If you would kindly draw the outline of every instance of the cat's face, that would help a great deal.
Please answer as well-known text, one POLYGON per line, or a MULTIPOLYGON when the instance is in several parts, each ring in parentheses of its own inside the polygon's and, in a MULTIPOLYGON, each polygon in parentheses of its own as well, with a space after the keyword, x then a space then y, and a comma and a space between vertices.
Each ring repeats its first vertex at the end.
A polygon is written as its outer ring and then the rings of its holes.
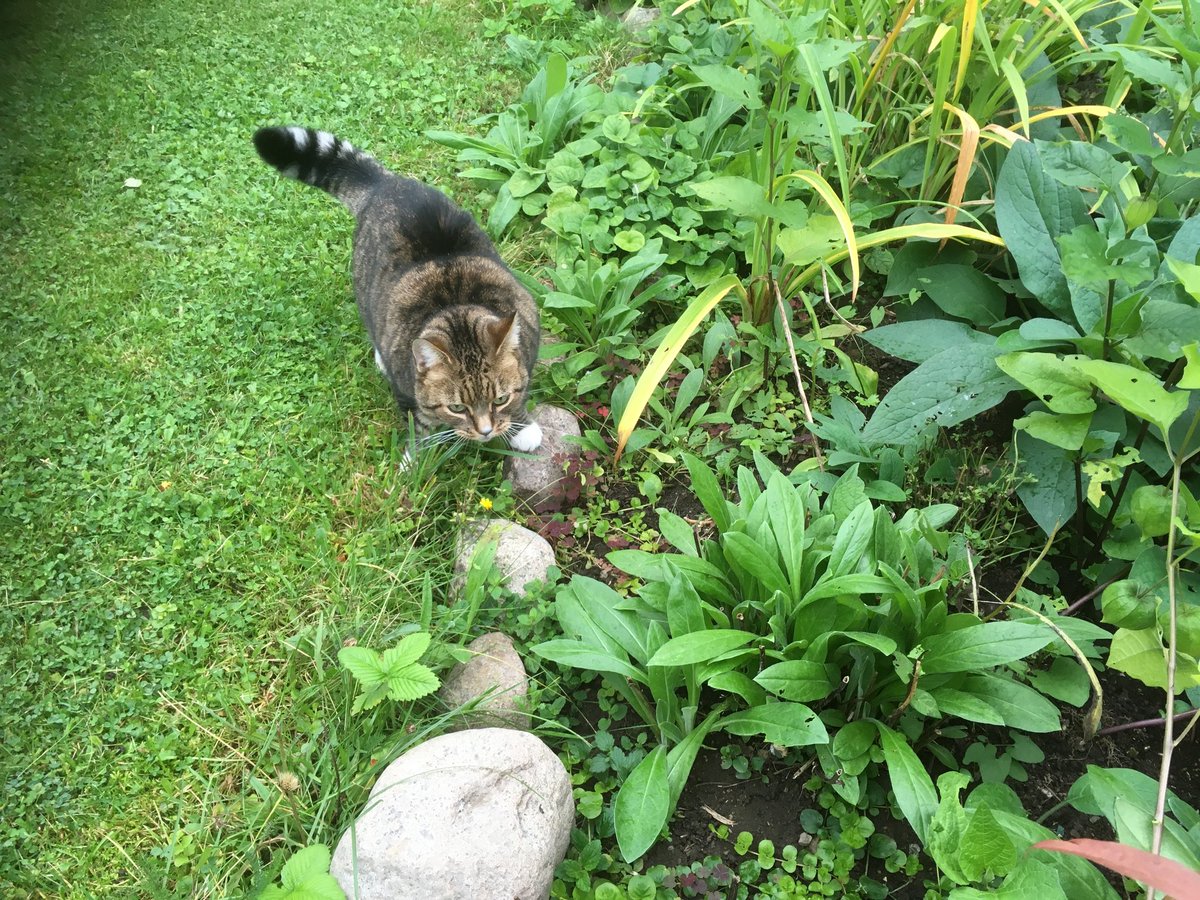
POLYGON ((485 441, 504 434, 512 427, 514 415, 523 413, 528 384, 527 371, 518 354, 519 325, 513 317, 478 316, 452 332, 437 331, 424 333, 411 344, 416 366, 416 400, 425 421, 439 423, 452 429, 461 437, 475 441, 485 441))

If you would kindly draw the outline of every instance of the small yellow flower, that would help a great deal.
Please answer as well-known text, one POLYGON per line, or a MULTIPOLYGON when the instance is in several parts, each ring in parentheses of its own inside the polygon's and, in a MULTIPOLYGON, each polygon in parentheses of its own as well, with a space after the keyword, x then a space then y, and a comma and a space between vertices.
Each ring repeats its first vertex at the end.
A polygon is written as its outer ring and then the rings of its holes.
POLYGON ((479 502, 481 507, 486 510, 492 510, 493 506, 493 501, 488 497, 482 497, 479 502))

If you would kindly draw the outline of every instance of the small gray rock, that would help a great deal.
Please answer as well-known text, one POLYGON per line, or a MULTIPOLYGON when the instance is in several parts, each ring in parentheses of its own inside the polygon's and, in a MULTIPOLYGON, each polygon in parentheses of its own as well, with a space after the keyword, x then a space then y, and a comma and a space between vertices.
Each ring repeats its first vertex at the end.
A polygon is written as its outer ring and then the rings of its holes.
POLYGON ((457 732, 434 738, 410 750, 387 767, 372 790, 364 812, 340 840, 332 859, 331 872, 351 900, 486 900, 543 900, 548 896, 555 867, 565 856, 575 815, 569 774, 554 753, 538 738, 524 731, 489 728, 457 732))
POLYGON ((505 476, 511 481, 514 495, 539 512, 552 511, 560 506, 562 493, 557 487, 564 474, 564 463, 580 453, 578 444, 566 440, 567 436, 579 437, 581 433, 576 417, 568 411, 552 406, 542 406, 537 410, 536 419, 542 429, 543 437, 540 447, 531 454, 509 457, 505 464, 505 476))
POLYGON ((623 16, 621 20, 626 29, 633 34, 637 35, 645 31, 649 25, 659 18, 660 12, 658 8, 634 6, 623 16))
MULTIPOLYGON (((511 590, 523 593, 531 582, 547 579, 549 570, 555 563, 553 548, 545 538, 531 530, 504 519, 468 521, 460 533, 455 571, 461 574, 466 572, 477 546, 484 541, 497 541, 497 547, 493 561, 511 590)), ((464 579, 460 578, 455 580, 459 588, 464 579)))
POLYGON ((465 648, 475 655, 470 659, 455 666, 447 677, 437 694, 451 709, 483 696, 481 702, 460 720, 462 728, 501 727, 528 729, 531 724, 530 717, 523 707, 528 691, 528 679, 523 663, 510 638, 505 634, 494 632, 479 636, 465 648))

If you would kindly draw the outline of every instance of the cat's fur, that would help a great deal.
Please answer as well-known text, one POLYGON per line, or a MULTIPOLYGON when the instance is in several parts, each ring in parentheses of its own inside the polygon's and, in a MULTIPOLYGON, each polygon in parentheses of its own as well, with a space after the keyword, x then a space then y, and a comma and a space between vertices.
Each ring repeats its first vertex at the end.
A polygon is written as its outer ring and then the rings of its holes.
POLYGON ((353 279, 359 312, 375 350, 375 361, 388 380, 402 413, 410 412, 424 431, 449 427, 459 437, 480 441, 503 435, 515 449, 530 451, 541 443, 541 428, 527 416, 530 380, 539 345, 539 318, 536 304, 500 258, 491 240, 470 215, 434 188, 389 172, 370 155, 326 132, 296 126, 261 128, 253 137, 260 157, 285 175, 324 190, 347 206, 357 219, 353 253, 353 279))

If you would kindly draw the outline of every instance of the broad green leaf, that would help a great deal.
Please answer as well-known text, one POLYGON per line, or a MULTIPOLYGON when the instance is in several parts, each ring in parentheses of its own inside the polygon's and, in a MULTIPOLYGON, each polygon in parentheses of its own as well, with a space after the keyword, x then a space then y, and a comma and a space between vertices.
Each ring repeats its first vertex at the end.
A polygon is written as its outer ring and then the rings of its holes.
POLYGON ((1075 469, 1070 452, 1038 440, 1018 430, 1016 440, 1022 473, 1031 478, 1018 486, 1017 493, 1031 515, 1045 534, 1049 535, 1069 520, 1076 509, 1075 488, 1075 469))
POLYGON ((844 245, 845 238, 841 226, 835 216, 820 214, 809 215, 803 227, 781 229, 777 237, 777 244, 786 262, 791 265, 806 265, 825 256, 844 245))
POLYGON ((389 698, 398 701, 411 701, 427 695, 437 690, 440 685, 439 679, 429 668, 418 663, 412 663, 398 671, 392 671, 387 680, 389 698))
POLYGON ((845 595, 877 594, 891 592, 892 583, 887 579, 879 576, 859 574, 849 574, 830 578, 822 578, 810 591, 806 592, 801 602, 805 606, 823 598, 845 595))
POLYGON ((797 488, 781 473, 773 471, 767 480, 766 499, 771 529, 777 540, 790 586, 790 595, 793 601, 798 600, 803 589, 804 575, 803 571, 806 512, 797 488))
POLYGON ((345 895, 336 879, 329 872, 331 857, 328 847, 322 844, 313 844, 298 851, 285 864, 281 873, 282 888, 272 885, 260 896, 280 900, 344 900, 345 895))
POLYGON ((285 889, 294 889, 302 886, 315 875, 328 874, 331 861, 330 849, 324 844, 312 844, 298 851, 290 857, 281 872, 281 883, 285 889))
POLYGON ((506 184, 509 192, 513 198, 522 198, 532 193, 540 187, 545 181, 545 173, 537 172, 532 172, 526 169, 520 169, 509 178, 506 184))
MULTIPOLYGON (((1125 348, 1138 357, 1150 357, 1166 361, 1173 361, 1183 355, 1186 347, 1193 337, 1200 334, 1200 307, 1176 302, 1152 298, 1143 304, 1138 313, 1140 329, 1124 341, 1125 348)), ((1174 267, 1177 262, 1168 258, 1168 263, 1174 267)), ((1200 282, 1196 286, 1196 293, 1200 295, 1200 282)), ((1190 386, 1180 381, 1181 388, 1190 386)), ((1200 267, 1193 267, 1199 274, 1200 267)))
POLYGON ((972 693, 945 686, 933 688, 930 692, 937 704, 940 711, 945 715, 955 716, 962 719, 983 724, 996 725, 1004 724, 1003 716, 992 706, 972 693))
POLYGON ((666 822, 671 810, 670 788, 668 778, 667 751, 661 745, 654 748, 629 774, 616 795, 614 803, 614 824, 619 849, 624 860, 632 863, 652 847, 666 822))
POLYGON ((706 464, 691 454, 682 454, 697 498, 713 521, 720 535, 728 531, 731 524, 731 518, 727 501, 715 474, 706 464))
POLYGON ((835 536, 830 555, 827 574, 834 577, 849 575, 853 573, 863 554, 867 551, 874 532, 874 510, 869 502, 863 502, 857 506, 841 524, 835 536))
POLYGON ((660 647, 646 663, 650 666, 679 666, 707 662, 758 639, 756 634, 733 629, 709 629, 704 631, 689 633, 672 638, 660 647))
POLYGON ((940 796, 940 802, 930 820, 928 840, 926 844, 927 851, 941 870, 957 884, 966 884, 969 880, 962 871, 959 859, 960 846, 967 823, 967 815, 959 799, 960 792, 969 783, 970 777, 963 772, 947 771, 938 776, 937 791, 940 796))
POLYGON ((668 562, 678 568, 701 594, 709 596, 729 589, 725 576, 721 569, 706 560, 681 554, 652 553, 635 549, 611 551, 607 556, 608 561, 630 575, 648 580, 668 581, 670 576, 665 566, 668 562))
POLYGON ((746 534, 732 531, 723 535, 722 546, 726 559, 736 564, 742 569, 769 594, 778 591, 786 595, 790 594, 789 582, 780 567, 776 556, 768 552, 746 534))
POLYGON ((703 181, 691 182, 690 187, 695 194, 718 208, 728 210, 738 217, 761 219, 769 218, 796 228, 803 228, 808 217, 805 207, 799 204, 778 203, 772 204, 766 198, 765 189, 759 183, 740 176, 718 176, 703 181))
POLYGON ((699 556, 693 527, 680 517, 668 510, 660 508, 656 510, 658 516, 659 532, 666 541, 683 554, 694 557, 699 556))
POLYGON ((995 345, 995 338, 972 328, 967 324, 940 318, 917 320, 886 325, 863 333, 860 337, 887 353, 910 362, 921 363, 940 352, 953 347, 958 347, 973 343, 979 343, 990 347, 995 345))
POLYGON ((790 660, 771 665, 759 672, 754 681, 773 694, 785 700, 797 702, 810 702, 824 699, 831 693, 833 686, 825 666, 814 661, 798 660, 790 660))
POLYGON ((584 645, 575 640, 562 639, 543 642, 530 648, 531 652, 543 658, 562 665, 594 672, 606 672, 621 675, 643 684, 647 683, 646 676, 627 661, 584 645))
POLYGON ((994 893, 977 893, 981 900, 990 900, 998 895, 1013 900, 1032 898, 1043 900, 1086 898, 1098 900, 1119 900, 1119 896, 1095 867, 1080 859, 1062 856, 1056 858, 1037 851, 1029 853, 1028 848, 1037 841, 1055 838, 1055 833, 1027 818, 993 807, 992 814, 998 825, 1008 833, 1019 855, 1025 854, 1024 860, 1020 862, 1002 887, 994 893), (1037 865, 1039 871, 1044 871, 1048 881, 1036 884, 1021 880, 1032 865, 1037 865), (1042 858, 1053 861, 1042 864, 1042 858))
POLYGON ((713 64, 691 66, 691 71, 703 82, 717 93, 734 101, 747 109, 757 109, 762 107, 761 91, 762 87, 756 75, 726 65, 713 64))
POLYGON ((1093 412, 1097 406, 1091 396, 1093 389, 1091 380, 1083 375, 1072 361, 1062 359, 1055 354, 1023 351, 995 357, 997 366, 1044 402, 1052 412, 1063 414, 1081 414, 1093 412))
POLYGON ((432 638, 428 632, 416 632, 405 637, 393 647, 383 653, 381 662, 384 669, 391 672, 415 662, 425 653, 429 646, 432 638))
POLYGON ((1167 392, 1154 375, 1125 364, 1103 360, 1091 359, 1076 362, 1075 367, 1115 402, 1127 411, 1157 426, 1166 434, 1170 426, 1187 408, 1189 400, 1187 393, 1181 391, 1167 392))
MULTIPOLYGON (((1157 627, 1136 630, 1120 627, 1112 638, 1108 661, 1110 666, 1131 676, 1151 687, 1166 689, 1166 655, 1157 627)), ((1200 669, 1195 658, 1179 652, 1177 656, 1175 687, 1177 692, 1200 686, 1200 669)))
POLYGON ((982 880, 985 873, 1004 877, 1014 868, 1018 860, 1017 851, 1010 836, 997 822, 989 806, 983 805, 976 809, 971 816, 961 837, 959 860, 962 870, 969 880, 975 882, 982 880))
POLYGON ((1155 591, 1134 580, 1125 579, 1111 583, 1104 590, 1101 596, 1102 622, 1129 630, 1140 630, 1152 628, 1157 621, 1158 615, 1159 597, 1155 591))
POLYGON ((886 394, 862 432, 863 439, 869 442, 892 444, 909 444, 929 425, 951 427, 997 405, 1018 385, 996 367, 994 349, 982 344, 972 344, 964 347, 952 347, 937 353, 905 376, 886 394))
POLYGON ((1045 626, 1011 622, 987 622, 931 636, 923 641, 925 653, 922 659, 922 670, 927 674, 977 671, 1025 658, 1043 648, 1054 640, 1055 634, 1045 626))
POLYGON ((675 746, 667 753, 667 780, 670 793, 670 808, 674 808, 686 784, 690 771, 706 737, 718 723, 724 709, 724 704, 719 704, 701 723, 694 728, 675 746))
POLYGON ((635 253, 642 249, 645 245, 646 241, 645 235, 640 231, 634 230, 624 230, 616 233, 613 237, 613 242, 621 249, 631 253, 635 253))
POLYGON ((1001 168, 996 187, 995 212, 998 228, 1016 263, 1023 283, 1059 319, 1071 320, 1074 315, 1070 288, 1063 270, 1057 238, 1088 221, 1087 210, 1077 190, 1063 185, 1047 175, 1042 167, 1037 150, 1032 144, 1022 141, 1013 144, 1001 168))
POLYGON ((383 667, 380 654, 373 649, 357 646, 341 648, 338 652, 339 661, 355 678, 365 689, 371 688, 383 684, 387 677, 387 670, 383 667))
POLYGON ((1057 708, 1032 688, 1007 676, 981 674, 968 677, 963 683, 964 692, 970 693, 990 704, 1003 717, 1005 725, 1034 733, 1047 733, 1061 730, 1062 725, 1057 708))
POLYGON ((832 751, 839 760, 849 760, 858 758, 869 751, 876 741, 878 731, 873 723, 863 720, 857 720, 847 723, 838 730, 832 742, 832 751))
POLYGON ((605 137, 617 144, 623 143, 629 136, 631 129, 630 121, 626 116, 620 113, 612 113, 605 118, 602 123, 602 131, 605 137))
POLYGON ((762 734, 766 742, 788 747, 808 746, 827 743, 829 739, 825 726, 812 710, 800 703, 780 702, 769 702, 760 706, 728 716, 718 722, 717 727, 731 734, 742 736, 762 734))
POLYGON ((1032 436, 1048 444, 1067 450, 1077 451, 1081 448, 1088 435, 1093 413, 1071 414, 1059 414, 1036 410, 1013 422, 1014 427, 1025 431, 1032 436))
POLYGON ((746 674, 736 671, 728 671, 709 678, 706 683, 712 689, 734 694, 742 698, 749 706, 756 706, 767 702, 767 692, 746 674))
POLYGON ((984 327, 992 325, 1004 318, 1007 303, 1005 294, 995 283, 975 267, 966 265, 944 264, 931 266, 918 272, 917 280, 923 290, 943 312, 984 327))
MULTIPOLYGON (((572 579, 571 588, 593 622, 631 658, 641 664, 649 657, 644 624, 634 613, 617 608, 622 599, 614 590, 594 579, 577 577, 572 579)), ((669 564, 669 560, 663 559, 663 565, 669 564)))
POLYGON ((878 724, 882 749, 893 791, 902 813, 922 843, 926 843, 929 836, 929 825, 934 812, 938 806, 938 798, 930 776, 903 735, 882 724, 878 724))
POLYGON ((1079 707, 1086 703, 1091 694, 1091 685, 1086 673, 1076 660, 1057 656, 1048 670, 1031 671, 1027 677, 1038 691, 1059 701, 1079 707))
POLYGON ((701 599, 688 579, 668 562, 667 569, 671 576, 667 583, 666 613, 669 633, 673 637, 704 630, 707 625, 701 599))
POLYGON ((546 58, 545 69, 544 100, 548 100, 562 92, 566 85, 567 79, 567 63, 565 57, 561 54, 556 52, 551 54, 546 58))

